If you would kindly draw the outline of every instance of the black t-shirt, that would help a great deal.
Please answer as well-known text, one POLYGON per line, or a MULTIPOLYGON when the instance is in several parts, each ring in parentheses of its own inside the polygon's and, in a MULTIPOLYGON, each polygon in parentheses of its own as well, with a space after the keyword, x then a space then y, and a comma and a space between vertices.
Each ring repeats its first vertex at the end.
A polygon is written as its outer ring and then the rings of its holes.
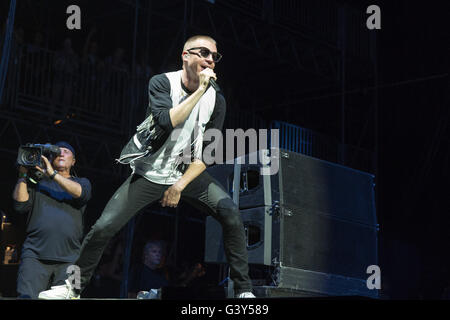
POLYGON ((162 269, 153 270, 143 264, 138 264, 132 271, 131 276, 130 287, 129 292, 133 292, 136 293, 140 291, 150 291, 150 289, 158 289, 169 285, 168 281, 165 277, 162 269))
POLYGON ((82 188, 82 193, 80 197, 76 199, 64 190, 57 182, 47 179, 40 181, 36 186, 29 189, 29 200, 25 202, 14 201, 14 208, 17 213, 29 213, 25 239, 22 250, 22 258, 31 257, 46 260, 65 262, 74 262, 78 256, 83 236, 83 215, 88 201, 91 197, 91 185, 89 180, 85 178, 71 177, 70 179, 80 184, 82 188))

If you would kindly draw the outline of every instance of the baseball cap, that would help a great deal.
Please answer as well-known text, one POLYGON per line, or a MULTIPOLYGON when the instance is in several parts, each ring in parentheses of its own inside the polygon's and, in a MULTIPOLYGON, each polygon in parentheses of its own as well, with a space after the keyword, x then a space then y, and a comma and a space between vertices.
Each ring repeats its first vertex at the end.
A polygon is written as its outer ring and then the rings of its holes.
POLYGON ((75 158, 75 151, 73 147, 67 142, 63 141, 60 141, 55 144, 56 146, 65 148, 69 149, 72 153, 75 158))

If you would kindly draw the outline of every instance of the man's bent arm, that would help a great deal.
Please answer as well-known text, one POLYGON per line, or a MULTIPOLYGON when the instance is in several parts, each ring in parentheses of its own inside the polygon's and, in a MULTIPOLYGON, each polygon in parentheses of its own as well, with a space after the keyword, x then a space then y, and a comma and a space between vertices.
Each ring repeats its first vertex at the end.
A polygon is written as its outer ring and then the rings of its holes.
POLYGON ((216 78, 214 72, 208 68, 200 72, 199 77, 199 86, 195 92, 190 95, 187 99, 175 107, 171 108, 169 112, 170 117, 173 127, 175 127, 179 124, 184 122, 187 118, 191 112, 194 107, 208 88, 209 84, 210 78, 216 78))
POLYGON ((181 191, 185 189, 187 185, 200 175, 206 168, 206 166, 201 160, 195 159, 189 166, 181 178, 174 185, 181 191))
POLYGON ((72 196, 75 198, 77 198, 81 197, 82 193, 82 188, 80 184, 67 178, 66 178, 59 174, 56 174, 54 178, 54 182, 55 181, 67 192, 72 196))
POLYGON ((207 88, 201 85, 196 91, 180 104, 170 109, 169 112, 170 119, 173 127, 174 128, 181 123, 183 123, 188 117, 193 109, 204 93, 207 88))
POLYGON ((13 192, 13 199, 18 202, 25 202, 29 200, 29 194, 27 188, 27 184, 25 178, 19 178, 16 184, 15 188, 13 192))
POLYGON ((171 186, 165 191, 162 199, 161 200, 161 204, 163 207, 167 206, 172 207, 176 207, 179 201, 181 196, 181 192, 185 189, 187 185, 200 175, 206 168, 206 165, 200 160, 196 159, 190 164, 188 168, 180 179, 176 183, 171 186))

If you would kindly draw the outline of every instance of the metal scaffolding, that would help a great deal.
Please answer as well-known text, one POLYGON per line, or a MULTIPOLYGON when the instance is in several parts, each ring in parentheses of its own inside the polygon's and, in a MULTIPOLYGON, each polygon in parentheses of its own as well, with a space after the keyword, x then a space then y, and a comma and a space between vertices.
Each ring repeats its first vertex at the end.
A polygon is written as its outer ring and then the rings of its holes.
MULTIPOLYGON (((332 0, 308 1, 275 1, 271 0, 211 1, 177 0, 169 1, 119 0, 133 10, 124 10, 132 19, 130 39, 130 73, 116 72, 106 75, 100 75, 82 66, 73 75, 65 76, 61 91, 54 92, 60 83, 54 81, 59 78, 53 62, 57 59, 55 51, 23 45, 14 45, 6 85, 5 101, 0 107, 0 138, 7 143, 1 145, 0 150, 13 158, 19 145, 28 142, 46 142, 61 137, 74 144, 79 151, 78 166, 99 179, 113 176, 120 179, 128 174, 127 168, 115 164, 114 160, 144 114, 147 103, 147 79, 138 78, 136 71, 138 49, 144 49, 145 56, 153 56, 160 72, 166 72, 179 62, 179 51, 187 37, 193 34, 208 34, 215 38, 224 49, 227 63, 223 69, 226 99, 233 102, 228 106, 228 114, 241 115, 242 119, 228 118, 229 123, 256 123, 291 120, 304 127, 322 122, 322 127, 312 129, 336 139, 334 156, 336 162, 376 173, 376 156, 377 86, 376 41, 374 33, 365 30, 364 15, 348 6, 332 0), (64 110, 58 115, 60 122, 55 124, 52 116, 64 110), (369 87, 376 89, 364 92, 369 87)), ((127 226, 127 243, 121 292, 122 298, 127 296, 127 280, 134 227, 133 219, 127 226)), ((301 133, 310 131, 299 127, 301 133)), ((291 126, 282 124, 290 130, 291 126)))

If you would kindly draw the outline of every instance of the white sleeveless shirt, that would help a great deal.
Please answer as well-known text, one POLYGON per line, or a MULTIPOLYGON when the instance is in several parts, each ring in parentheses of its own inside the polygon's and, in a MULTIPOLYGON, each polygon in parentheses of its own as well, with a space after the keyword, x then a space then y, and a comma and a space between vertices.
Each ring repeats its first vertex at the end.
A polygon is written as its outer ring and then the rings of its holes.
MULTIPOLYGON (((180 179, 183 174, 177 167, 183 162, 186 163, 191 160, 191 156, 201 160, 203 137, 206 124, 209 120, 214 109, 216 97, 216 92, 211 86, 202 96, 195 106, 186 120, 174 128, 172 132, 161 148, 151 155, 132 162, 130 165, 134 173, 141 175, 150 181, 159 184, 172 185, 180 179), (193 147, 193 153, 191 153, 191 147, 193 147), (184 161, 182 157, 184 153, 184 161)), ((165 73, 170 83, 170 94, 173 108, 185 100, 188 96, 181 86, 181 78, 182 70, 165 73)))

